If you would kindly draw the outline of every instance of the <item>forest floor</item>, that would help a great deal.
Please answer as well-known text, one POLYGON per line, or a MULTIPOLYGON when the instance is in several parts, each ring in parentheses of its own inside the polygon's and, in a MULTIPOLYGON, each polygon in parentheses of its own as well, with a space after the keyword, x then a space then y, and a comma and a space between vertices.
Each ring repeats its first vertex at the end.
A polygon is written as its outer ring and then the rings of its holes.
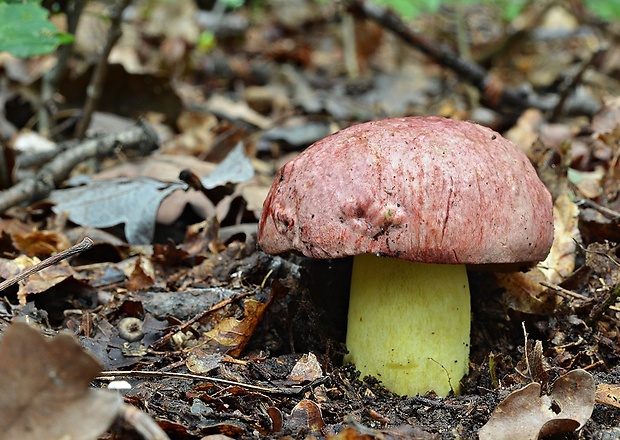
POLYGON ((579 2, 531 2, 514 16, 489 4, 451 7, 405 19, 365 1, 266 0, 226 10, 221 2, 146 2, 127 5, 120 22, 122 34, 105 62, 100 55, 115 24, 105 3, 87 2, 65 74, 41 113, 43 77, 55 64, 55 54, 19 59, 0 53, 0 143, 5 160, 0 204, 0 276, 5 279, 89 237, 93 246, 5 289, 0 307, 0 330, 16 329, 0 341, 0 388, 19 385, 12 394, 0 393, 0 412, 14 414, 15 401, 25 402, 11 432, 23 434, 29 425, 72 427, 86 438, 163 438, 139 430, 127 407, 140 409, 172 439, 277 438, 380 439, 489 438, 614 438, 620 434, 620 170, 620 22, 602 20, 579 2), (278 169, 312 143, 340 129, 364 121, 407 115, 434 115, 473 121, 496 130, 524 151, 554 198, 555 240, 548 259, 525 273, 468 272, 472 297, 471 365, 460 395, 403 397, 387 391, 375 377, 361 377, 353 365, 343 365, 351 259, 314 260, 294 255, 267 255, 257 246, 257 226, 263 202, 278 169), (131 386, 119 391, 125 406, 111 426, 98 426, 90 407, 107 408, 85 384, 103 389, 121 379, 131 386), (28 321, 48 336, 69 331, 99 365, 68 349, 52 349, 12 321, 28 321), (52 373, 76 377, 77 388, 42 386, 37 380, 52 373), (83 127, 88 90, 101 92, 89 122, 83 127), (94 70, 106 65, 105 75, 91 83, 94 70))

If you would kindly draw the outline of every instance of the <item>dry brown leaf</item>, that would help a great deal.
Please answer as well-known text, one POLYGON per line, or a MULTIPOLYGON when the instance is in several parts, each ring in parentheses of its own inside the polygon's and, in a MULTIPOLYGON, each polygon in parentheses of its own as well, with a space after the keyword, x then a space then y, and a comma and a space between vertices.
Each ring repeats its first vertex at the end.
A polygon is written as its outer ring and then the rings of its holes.
POLYGON ((190 156, 206 155, 211 151, 216 134, 215 129, 217 127, 218 121, 216 117, 209 113, 185 110, 180 115, 176 122, 180 133, 163 144, 161 148, 161 153, 183 154, 190 156))
MULTIPOLYGON (((66 261, 62 261, 52 266, 44 269, 31 275, 24 281, 19 284, 18 296, 20 304, 24 304, 27 302, 28 296, 44 292, 70 278, 73 278, 75 273, 72 267, 66 261)), ((32 265, 36 264, 39 261, 34 261, 32 265)))
POLYGON ((613 407, 620 408, 620 385, 614 384, 603 384, 605 383, 597 385, 596 396, 596 403, 613 407))
POLYGON ((152 286, 155 280, 155 270, 150 259, 139 256, 135 263, 133 270, 130 276, 129 275, 128 288, 132 291, 137 291, 152 286))
POLYGON ((240 120, 253 125, 261 129, 267 129, 271 124, 271 120, 268 118, 253 110, 244 102, 236 102, 220 94, 214 94, 205 104, 206 109, 218 116, 223 115, 233 120, 240 120))
POLYGON ((307 382, 311 382, 323 376, 323 372, 316 356, 311 352, 308 354, 304 354, 297 362, 290 373, 288 378, 293 381, 300 383, 307 382))
POLYGON ((15 219, 0 219, 0 231, 12 235, 18 233, 26 234, 31 232, 35 229, 35 225, 25 223, 15 219))
POLYGON ((546 277, 548 282, 555 284, 560 284, 574 271, 575 263, 577 242, 575 240, 581 236, 578 227, 578 220, 579 210, 577 206, 569 197, 567 193, 563 193, 556 200, 554 204, 554 240, 549 255, 538 267, 546 277))
POLYGON ((580 429, 588 420, 592 413, 595 401, 595 386, 593 377, 584 370, 574 370, 559 378, 555 383, 553 391, 548 395, 541 395, 541 385, 537 383, 532 383, 523 388, 512 393, 496 408, 486 425, 480 430, 479 435, 480 440, 535 440, 549 435, 570 432, 580 429))
POLYGON ((16 322, 9 327, 0 341, 0 430, 3 438, 27 440, 70 438, 74 440, 95 439, 109 427, 122 406, 122 400, 118 394, 104 390, 89 389, 89 383, 101 370, 97 361, 83 350, 73 337, 67 334, 61 334, 48 341, 36 330, 26 323, 16 322))
POLYGON ((380 430, 376 429, 372 429, 362 425, 350 417, 347 423, 351 426, 347 426, 335 436, 327 436, 331 440, 408 440, 438 440, 441 436, 426 431, 419 427, 408 424, 399 425, 394 427, 380 430))
POLYGON ((518 272, 510 273, 495 273, 498 282, 505 290, 502 299, 503 303, 510 309, 531 314, 543 314, 547 313, 554 308, 560 299, 555 293, 545 293, 546 289, 541 283, 547 281, 546 277, 537 267, 525 273, 518 272))
POLYGON ((63 234, 53 231, 33 231, 28 233, 16 233, 12 235, 14 246, 19 250, 28 255, 36 255, 40 257, 48 257, 55 253, 65 250, 71 246, 70 240, 63 234))
POLYGON ((290 416, 286 419, 285 426, 292 430, 293 432, 297 432, 303 429, 312 432, 319 432, 325 426, 320 407, 314 402, 307 399, 303 399, 292 409, 290 416))
POLYGON ((218 353, 209 353, 197 348, 192 350, 187 359, 186 365, 191 373, 198 374, 208 374, 219 367, 223 358, 222 354, 218 353))
POLYGON ((532 150, 534 145, 539 138, 541 126, 545 123, 544 115, 539 109, 528 109, 522 113, 517 122, 512 128, 505 133, 506 138, 510 140, 520 147, 528 156, 530 159, 534 159, 536 155, 532 150))
POLYGON ((610 97, 605 99, 604 100, 604 107, 592 118, 591 128, 593 132, 592 137, 600 140, 611 146, 616 145, 617 140, 620 135, 620 97, 610 97))
POLYGON ((226 348, 226 352, 234 357, 239 355, 253 334, 256 327, 264 314, 266 309, 266 305, 252 299, 244 300, 244 316, 241 321, 233 317, 229 317, 222 320, 217 327, 206 333, 205 336, 226 348))

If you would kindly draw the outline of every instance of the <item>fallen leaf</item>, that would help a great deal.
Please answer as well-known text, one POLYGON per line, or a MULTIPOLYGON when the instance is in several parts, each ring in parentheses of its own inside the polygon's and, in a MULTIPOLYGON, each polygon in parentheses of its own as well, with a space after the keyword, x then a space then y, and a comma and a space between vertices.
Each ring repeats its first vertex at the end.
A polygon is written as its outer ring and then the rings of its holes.
POLYGON ((239 142, 230 152, 226 157, 210 175, 201 179, 201 183, 205 188, 210 189, 230 183, 240 183, 251 179, 254 175, 254 169, 249 159, 244 155, 243 144, 239 142))
POLYGON ((293 381, 300 383, 311 382, 323 376, 323 372, 316 356, 311 352, 308 354, 304 354, 294 366, 288 378, 293 381))
POLYGON ((271 120, 268 118, 253 110, 244 102, 236 102, 220 94, 214 94, 205 104, 205 108, 217 116, 233 120, 240 120, 249 124, 251 124, 261 129, 267 129, 271 124, 271 120))
POLYGON ((597 385, 596 396, 596 403, 613 407, 620 408, 620 385, 614 384, 603 384, 605 383, 597 385))
POLYGON ((405 424, 383 429, 373 429, 363 425, 357 421, 352 416, 348 416, 344 419, 348 426, 343 429, 336 435, 329 438, 332 440, 421 440, 438 440, 441 435, 428 432, 421 428, 410 424, 405 424))
POLYGON ((23 322, 16 322, 9 327, 0 341, 0 430, 3 438, 28 440, 69 438, 73 440, 95 439, 108 428, 119 412, 123 403, 119 394, 105 390, 89 389, 89 383, 101 371, 98 362, 83 350, 73 337, 68 334, 61 334, 48 341, 35 329, 23 322))
POLYGON ((547 291, 547 288, 542 285, 541 282, 548 282, 546 277, 538 268, 534 268, 526 273, 517 272, 505 273, 496 273, 495 275, 499 283, 505 290, 502 296, 502 301, 505 306, 513 310, 525 313, 534 314, 547 314, 555 308, 561 298, 553 292, 547 291))
POLYGON ((303 399, 292 409, 290 416, 286 419, 285 426, 295 432, 302 430, 308 430, 311 432, 320 432, 325 425, 320 408, 315 402, 307 399, 303 399))
POLYGON ((72 267, 65 261, 61 261, 53 266, 44 269, 31 275, 25 280, 19 283, 18 297, 20 304, 26 304, 28 296, 44 292, 70 278, 73 278, 75 273, 72 267))
POLYGON ((146 178, 129 179, 121 178, 103 181, 92 181, 83 186, 53 191, 50 198, 57 205, 52 208, 56 214, 65 211, 69 212, 69 219, 79 225, 103 228, 124 223, 127 241, 131 244, 148 244, 152 241, 157 213, 162 200, 174 191, 186 188, 185 183, 168 183, 146 178))
POLYGON ((223 355, 219 353, 208 353, 197 348, 197 349, 192 350, 187 359, 186 365, 191 373, 198 374, 208 374, 219 367, 223 358, 223 355))
POLYGON ((71 246, 71 242, 65 235, 55 231, 33 231, 26 233, 16 233, 12 235, 13 241, 15 248, 28 255, 36 255, 40 257, 48 257, 55 253, 65 250, 71 246))
POLYGON ((512 393, 502 402, 497 407, 488 421, 479 432, 479 440, 499 440, 503 439, 518 440, 535 440, 550 435, 571 432, 582 428, 591 416, 595 401, 595 385, 593 377, 584 370, 574 370, 559 378, 554 384, 553 391, 548 395, 541 395, 541 385, 537 383, 531 383, 523 388, 512 393))
POLYGON ((603 99, 604 105, 592 119, 591 128, 593 132, 592 137, 596 139, 599 139, 609 145, 615 145, 620 134, 620 97, 608 97, 603 99))
POLYGON ((234 357, 239 355, 253 334, 255 329, 265 312, 267 305, 254 300, 249 299, 244 302, 244 314, 243 319, 239 320, 233 317, 229 317, 222 320, 217 327, 206 333, 205 337, 214 341, 226 348, 226 352, 234 357))
POLYGON ((150 259, 139 256, 129 277, 128 284, 128 288, 132 291, 142 290, 153 285, 156 276, 154 267, 150 259))
POLYGON ((545 275, 550 283, 557 284, 561 283, 574 271, 576 255, 577 239, 581 236, 578 228, 579 210, 576 204, 569 198, 568 193, 563 193, 555 200, 553 213, 554 217, 554 240, 549 254, 545 260, 537 266, 545 275))

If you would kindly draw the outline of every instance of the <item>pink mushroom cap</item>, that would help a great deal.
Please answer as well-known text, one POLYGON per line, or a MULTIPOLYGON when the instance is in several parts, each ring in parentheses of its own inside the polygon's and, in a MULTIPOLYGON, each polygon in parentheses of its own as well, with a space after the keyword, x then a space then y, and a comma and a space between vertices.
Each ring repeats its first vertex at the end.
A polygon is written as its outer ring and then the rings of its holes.
POLYGON ((264 204, 259 227, 259 244, 265 252, 273 254, 295 251, 312 258, 332 258, 371 253, 418 262, 451 264, 528 263, 543 260, 549 252, 553 238, 552 198, 524 153, 512 143, 493 130, 473 123, 437 117, 406 117, 375 121, 352 126, 318 141, 279 170, 264 204))

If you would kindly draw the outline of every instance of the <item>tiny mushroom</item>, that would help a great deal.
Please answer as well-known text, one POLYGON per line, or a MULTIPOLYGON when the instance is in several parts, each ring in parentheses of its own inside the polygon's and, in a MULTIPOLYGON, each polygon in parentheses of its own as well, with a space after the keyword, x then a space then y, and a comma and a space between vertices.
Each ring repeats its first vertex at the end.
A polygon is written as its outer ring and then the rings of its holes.
POLYGON ((264 251, 272 254, 294 251, 313 258, 333 258, 354 256, 346 342, 349 353, 348 358, 362 374, 377 376, 389 390, 404 395, 414 395, 432 391, 445 396, 451 391, 458 393, 460 380, 468 371, 470 324, 470 301, 466 265, 492 265, 528 266, 545 258, 553 240, 552 198, 527 158, 515 145, 490 129, 473 123, 437 117, 407 117, 387 119, 352 126, 317 142, 279 170, 264 204, 259 227, 259 244, 264 251))

